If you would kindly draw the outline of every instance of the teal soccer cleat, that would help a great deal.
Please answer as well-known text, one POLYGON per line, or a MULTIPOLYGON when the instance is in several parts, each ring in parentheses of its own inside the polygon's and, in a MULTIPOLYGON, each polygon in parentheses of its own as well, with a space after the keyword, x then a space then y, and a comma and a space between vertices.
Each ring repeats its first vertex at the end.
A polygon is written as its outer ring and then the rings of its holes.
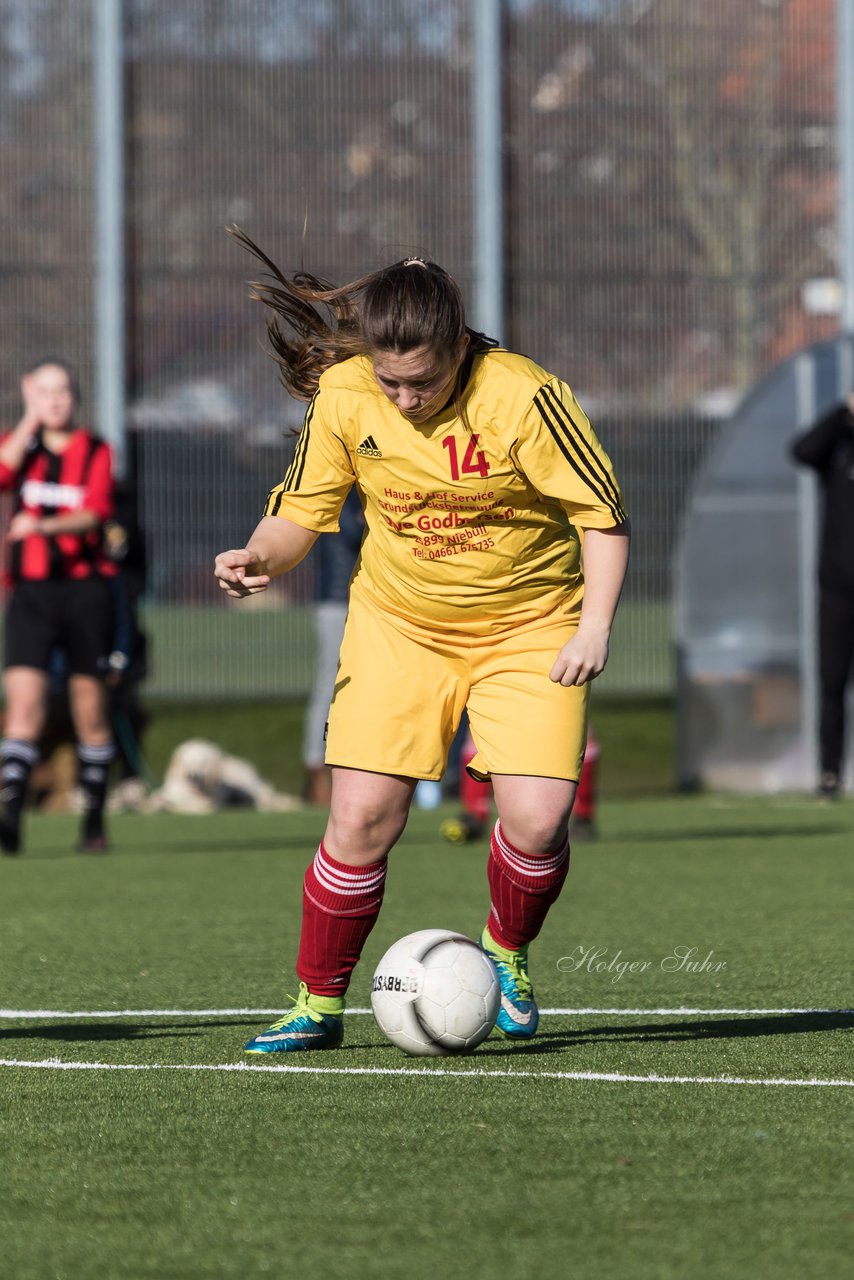
POLYGON ((325 997, 312 995, 305 985, 301 983, 298 997, 293 1007, 263 1032, 251 1039, 245 1046, 245 1052, 251 1054, 264 1054, 305 1050, 328 1049, 339 1047, 343 1039, 343 1021, 344 997, 325 997))
POLYGON ((480 942, 481 948, 495 965, 501 986, 501 1002, 495 1028, 508 1039, 529 1039, 535 1035, 539 1019, 539 1014, 527 968, 527 946, 517 951, 512 951, 498 945, 490 935, 488 928, 484 928, 480 942))

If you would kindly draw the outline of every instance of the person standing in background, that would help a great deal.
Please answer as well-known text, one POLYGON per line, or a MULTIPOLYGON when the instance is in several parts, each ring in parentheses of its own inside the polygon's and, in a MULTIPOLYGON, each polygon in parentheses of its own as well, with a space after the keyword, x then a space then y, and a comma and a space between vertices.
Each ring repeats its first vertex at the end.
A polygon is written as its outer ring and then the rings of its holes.
POLYGON ((6 609, 4 686, 6 703, 0 762, 2 802, 0 809, 0 846, 7 855, 19 852, 21 815, 30 773, 39 756, 38 744, 46 722, 51 658, 58 646, 66 651, 70 709, 77 739, 79 774, 85 808, 79 848, 83 852, 103 852, 108 848, 103 819, 109 767, 114 751, 105 687, 114 630, 113 606, 109 583, 117 567, 103 549, 103 526, 113 513, 112 455, 104 440, 73 423, 78 394, 73 372, 64 361, 51 358, 38 361, 21 378, 24 412, 16 427, 0 440, 0 488, 15 490, 16 504, 6 537, 9 546, 7 585, 13 589, 6 609))
POLYGON ((819 737, 820 766, 819 795, 830 800, 840 795, 846 739, 846 693, 854 658, 854 392, 791 445, 794 460, 815 470, 822 485, 822 522, 818 566, 819 595, 818 630, 820 702, 819 737))
POLYGON ((321 535, 316 544, 316 585, 314 619, 316 646, 316 668, 314 681, 306 711, 303 735, 303 761, 305 773, 304 797, 309 803, 328 806, 331 799, 331 772, 325 764, 326 727, 347 615, 350 580, 358 559, 365 527, 364 516, 357 492, 354 488, 347 497, 339 517, 340 533, 321 535))

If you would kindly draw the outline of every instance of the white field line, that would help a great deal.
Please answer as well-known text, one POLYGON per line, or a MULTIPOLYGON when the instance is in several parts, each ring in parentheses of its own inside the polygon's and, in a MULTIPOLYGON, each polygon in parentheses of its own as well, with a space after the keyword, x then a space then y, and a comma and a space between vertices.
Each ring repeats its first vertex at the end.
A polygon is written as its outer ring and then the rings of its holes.
POLYGON ((124 1064, 93 1062, 68 1062, 57 1059, 23 1060, 0 1058, 0 1066, 58 1070, 157 1071, 202 1071, 230 1073, 305 1074, 326 1075, 445 1077, 487 1079, 557 1079, 570 1081, 657 1084, 731 1085, 777 1087, 854 1087, 854 1080, 836 1079, 815 1079, 757 1078, 730 1076, 698 1076, 634 1075, 621 1073, 536 1071, 512 1070, 495 1071, 479 1069, 457 1070, 443 1068, 317 1067, 293 1065, 249 1065, 244 1063, 218 1064, 124 1064))
MULTIPOLYGON (((0 1019, 17 1020, 61 1018, 76 1019, 102 1019, 140 1017, 152 1018, 171 1017, 259 1016, 279 1015, 286 1007, 285 1003, 273 1008, 160 1009, 89 1010, 85 1011, 0 1009, 0 1019)), ((830 1014, 853 1014, 854 1009, 834 1008, 727 1008, 709 1009, 686 1007, 662 1008, 622 1008, 569 1007, 540 1009, 540 1016, 665 1016, 684 1015, 688 1016, 830 1014)), ((347 1015, 369 1015, 372 1011, 368 1008, 351 1008, 346 1010, 347 1015)))

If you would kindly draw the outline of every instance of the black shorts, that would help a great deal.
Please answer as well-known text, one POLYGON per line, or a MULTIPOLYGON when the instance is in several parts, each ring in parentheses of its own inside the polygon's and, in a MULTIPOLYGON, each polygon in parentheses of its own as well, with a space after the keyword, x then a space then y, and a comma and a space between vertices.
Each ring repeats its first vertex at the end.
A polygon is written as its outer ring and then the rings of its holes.
POLYGON ((66 652, 69 673, 101 677, 107 675, 114 636, 114 613, 112 592, 107 581, 101 577, 76 580, 23 581, 13 589, 6 612, 4 667, 20 666, 49 671, 51 652, 60 647, 66 652))

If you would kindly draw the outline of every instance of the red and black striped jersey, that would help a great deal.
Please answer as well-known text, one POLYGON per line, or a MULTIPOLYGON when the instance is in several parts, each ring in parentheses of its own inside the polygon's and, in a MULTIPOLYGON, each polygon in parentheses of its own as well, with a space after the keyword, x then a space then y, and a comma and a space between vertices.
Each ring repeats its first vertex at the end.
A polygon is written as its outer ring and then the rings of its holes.
MULTIPOLYGON (((109 519, 113 511, 113 486, 110 448, 102 439, 85 429, 79 427, 71 433, 67 447, 59 454, 45 448, 40 432, 35 436, 20 468, 14 471, 0 463, 0 489, 16 491, 16 512, 23 511, 38 517, 57 516, 82 510, 94 512, 102 522, 109 519)), ((116 566, 104 552, 101 527, 84 534, 64 533, 49 536, 34 534, 12 544, 5 576, 7 583, 53 579, 82 579, 94 576, 115 576, 116 566)))

